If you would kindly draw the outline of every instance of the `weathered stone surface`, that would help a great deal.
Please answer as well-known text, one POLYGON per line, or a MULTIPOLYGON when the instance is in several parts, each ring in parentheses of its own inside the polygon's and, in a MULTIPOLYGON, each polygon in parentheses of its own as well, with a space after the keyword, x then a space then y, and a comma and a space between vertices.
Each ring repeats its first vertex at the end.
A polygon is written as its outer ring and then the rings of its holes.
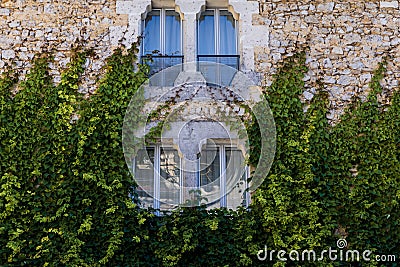
POLYGON ((66 1, 57 0, 51 1, 39 1, 25 0, 23 1, 7 1, 1 4, 0 11, 0 74, 4 71, 5 65, 13 63, 19 71, 21 80, 30 67, 30 63, 36 53, 40 53, 45 49, 57 52, 63 52, 63 56, 55 56, 55 63, 51 65, 51 72, 54 76, 54 82, 59 82, 61 71, 70 60, 72 48, 80 46, 93 49, 98 56, 86 67, 88 68, 82 81, 82 86, 88 90, 93 90, 95 86, 95 80, 105 62, 105 58, 111 54, 113 49, 121 43, 115 42, 111 46, 109 38, 109 26, 128 26, 127 15, 116 15, 116 1, 80 1, 76 0, 66 1))
POLYGON ((340 47, 335 47, 332 49, 332 53, 334 54, 343 55, 344 53, 343 54, 343 49, 340 47))
POLYGON ((324 78, 324 82, 330 84, 334 84, 336 83, 336 79, 334 77, 330 76, 325 76, 324 78))
POLYGON ((344 35, 343 39, 343 43, 347 45, 357 43, 361 41, 361 38, 359 34, 350 33, 352 34, 348 34, 344 35))
POLYGON ((305 91, 303 94, 304 98, 307 100, 311 100, 314 96, 311 92, 305 91))
POLYGON ((11 48, 14 42, 15 41, 11 38, 9 38, 4 36, 0 36, 0 48, 2 49, 6 49, 11 48))
POLYGON ((380 7, 383 8, 398 8, 399 6, 399 2, 397 1, 392 1, 388 2, 384 1, 380 1, 380 7))
POLYGON ((328 68, 329 69, 333 67, 331 60, 328 58, 324 59, 323 60, 323 64, 324 68, 328 68))
POLYGON ((14 22, 9 23, 9 27, 12 28, 14 28, 20 26, 20 22, 16 21, 12 21, 14 22))
POLYGON ((317 7, 317 11, 328 12, 332 12, 334 10, 335 4, 334 2, 327 2, 329 3, 318 4, 317 7))
POLYGON ((2 59, 11 59, 15 58, 15 51, 13 50, 3 50, 1 56, 2 54, 2 59))
POLYGON ((123 38, 127 28, 125 27, 127 26, 110 26, 110 39, 111 45, 118 45, 118 42, 123 38))
POLYGON ((360 81, 365 84, 369 83, 371 81, 372 75, 369 73, 364 74, 360 75, 360 81))

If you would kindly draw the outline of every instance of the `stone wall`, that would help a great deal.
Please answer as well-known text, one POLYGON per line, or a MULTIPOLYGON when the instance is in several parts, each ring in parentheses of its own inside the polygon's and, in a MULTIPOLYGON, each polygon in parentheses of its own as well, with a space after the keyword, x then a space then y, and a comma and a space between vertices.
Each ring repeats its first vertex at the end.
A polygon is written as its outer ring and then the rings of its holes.
POLYGON ((104 61, 111 53, 109 28, 112 26, 127 25, 127 15, 116 15, 115 1, 95 0, 84 1, 70 0, 12 0, 2 0, 0 6, 0 70, 5 70, 5 64, 13 63, 20 68, 22 77, 30 67, 30 62, 36 53, 46 51, 54 52, 55 62, 51 65, 52 71, 56 78, 55 82, 59 81, 59 74, 69 61, 71 49, 80 45, 94 49, 96 56, 86 62, 88 68, 81 87, 81 91, 94 90, 95 76, 99 71, 104 61))
MULTIPOLYGON (((346 103, 353 95, 365 96, 368 92, 368 85, 373 72, 384 57, 388 57, 388 68, 387 77, 383 82, 385 89, 389 92, 396 88, 400 79, 400 11, 398 1, 381 2, 377 1, 364 2, 347 0, 332 2, 323 1, 297 0, 259 0, 259 14, 252 14, 252 25, 259 30, 250 31, 256 35, 261 32, 265 39, 257 40, 253 48, 243 48, 242 56, 245 61, 249 52, 254 60, 254 71, 262 73, 262 83, 270 85, 274 73, 282 60, 302 47, 309 47, 307 54, 307 64, 310 69, 305 79, 307 90, 303 93, 304 100, 310 100, 315 92, 317 79, 321 80, 325 88, 329 91, 333 109, 340 112, 333 112, 330 117, 335 120, 346 103)), ((29 70, 31 58, 40 51, 54 51, 55 60, 51 70, 56 77, 55 82, 60 81, 57 76, 69 61, 70 51, 79 44, 94 49, 96 56, 87 61, 88 68, 81 87, 82 91, 93 90, 96 76, 103 65, 105 60, 120 43, 129 44, 138 33, 129 32, 131 25, 140 21, 140 14, 127 14, 117 10, 133 1, 142 4, 150 0, 115 1, 95 0, 80 1, 72 0, 3 0, 0 5, 0 72, 6 68, 6 64, 13 62, 21 71, 22 76, 29 70)), ((234 0, 236 6, 246 3, 253 4, 258 1, 234 0)), ((249 14, 240 14, 241 19, 247 18, 249 14)), ((250 34, 242 26, 240 32, 250 34)), ((186 1, 175 1, 181 4, 186 1)))
MULTIPOLYGON (((307 90, 303 95, 305 100, 310 100, 315 92, 317 79, 321 80, 325 89, 329 91, 332 105, 337 112, 332 112, 330 118, 336 120, 346 103, 355 94, 363 98, 368 92, 368 84, 375 69, 385 56, 388 60, 388 68, 387 77, 382 83, 385 89, 389 92, 398 88, 400 77, 400 13, 398 1, 385 2, 343 1, 330 2, 324 1, 290 1, 260 0, 260 14, 253 17, 253 23, 264 25, 269 29, 269 42, 264 46, 256 48, 256 70, 265 74, 264 81, 267 85, 271 83, 271 75, 276 72, 277 65, 282 59, 295 52, 298 47, 309 47, 307 54, 307 64, 310 70, 305 78, 307 90)), ((387 94, 383 94, 383 101, 385 103, 387 94)))

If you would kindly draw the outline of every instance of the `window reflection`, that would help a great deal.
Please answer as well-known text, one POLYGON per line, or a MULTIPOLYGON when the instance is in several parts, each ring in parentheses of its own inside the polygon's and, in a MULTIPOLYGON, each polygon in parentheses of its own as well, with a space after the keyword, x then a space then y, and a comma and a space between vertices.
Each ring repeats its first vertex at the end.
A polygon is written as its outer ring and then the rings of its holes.
MULTIPOLYGON (((248 206, 248 196, 246 191, 247 185, 247 168, 245 165, 242 151, 236 148, 222 145, 208 144, 202 148, 199 160, 199 166, 197 179, 199 188, 202 195, 211 199, 218 199, 215 201, 206 203, 208 208, 217 208, 223 206, 231 209, 235 209, 239 206, 248 206)), ((153 207, 158 209, 167 210, 173 209, 183 202, 182 198, 184 181, 184 173, 181 169, 182 160, 177 150, 171 147, 154 146, 143 149, 138 152, 135 162, 135 178, 139 185, 137 191, 142 207, 153 207)))
POLYGON ((180 191, 180 159, 177 150, 170 148, 161 148, 160 155, 160 177, 161 175, 160 184, 160 208, 163 209, 174 208, 172 207, 177 206, 172 203, 179 203, 180 191))

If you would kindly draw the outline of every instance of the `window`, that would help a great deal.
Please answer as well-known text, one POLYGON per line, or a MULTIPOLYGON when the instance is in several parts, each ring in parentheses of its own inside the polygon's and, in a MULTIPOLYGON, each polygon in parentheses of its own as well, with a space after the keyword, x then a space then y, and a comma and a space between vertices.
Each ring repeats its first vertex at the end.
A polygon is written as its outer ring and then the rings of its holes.
POLYGON ((135 178, 139 185, 137 191, 142 207, 152 207, 156 209, 169 210, 177 207, 179 203, 183 203, 191 197, 184 186, 186 184, 185 177, 196 177, 197 181, 189 183, 197 185, 198 191, 203 199, 202 204, 207 204, 208 208, 226 207, 231 209, 235 209, 239 206, 247 206, 249 197, 247 190, 246 192, 248 172, 247 166, 244 165, 244 158, 241 150, 234 147, 223 145, 212 145, 206 144, 199 155, 197 175, 185 175, 185 171, 181 168, 183 161, 177 150, 171 147, 153 146, 148 147, 139 151, 134 164, 135 178), (211 199, 215 201, 205 201, 204 198, 211 199))
POLYGON ((179 64, 183 64, 182 45, 182 30, 180 14, 173 10, 163 9, 154 9, 148 13, 143 23, 143 27, 142 58, 142 64, 144 62, 150 66, 150 75, 158 72, 163 69, 179 64))
POLYGON ((181 203, 181 196, 180 192, 182 177, 180 170, 181 161, 176 150, 172 148, 166 148, 158 146, 152 146, 138 151, 136 158, 135 163, 135 178, 138 184, 140 185, 137 190, 138 195, 143 207, 152 207, 156 209, 170 209, 175 207, 177 203, 181 203))
MULTIPOLYGON (((214 62, 227 65, 235 69, 239 69, 239 62, 237 34, 237 22, 232 13, 227 10, 219 9, 209 9, 200 13, 198 18, 197 33, 197 62, 214 62)), ((209 81, 215 81, 216 84, 229 85, 231 80, 236 72, 228 71, 224 69, 222 70, 212 65, 204 63, 205 64, 200 63, 199 68, 209 81)))
POLYGON ((207 10, 201 13, 198 19, 198 55, 208 55, 221 56, 226 55, 233 56, 237 56, 237 46, 236 21, 231 13, 227 10, 214 9, 210 10, 207 10))

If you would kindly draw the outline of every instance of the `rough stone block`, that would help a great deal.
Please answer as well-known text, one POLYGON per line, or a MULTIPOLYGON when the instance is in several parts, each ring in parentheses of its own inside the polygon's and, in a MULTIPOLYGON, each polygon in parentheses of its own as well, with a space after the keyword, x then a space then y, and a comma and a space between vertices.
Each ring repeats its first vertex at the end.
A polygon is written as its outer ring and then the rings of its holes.
POLYGON ((351 44, 359 42, 361 42, 361 38, 360 35, 352 33, 350 34, 346 34, 343 39, 344 44, 351 44))
POLYGON ((323 12, 332 12, 334 10, 335 4, 334 2, 330 2, 326 3, 317 5, 317 10, 323 12))
POLYGON ((362 69, 366 66, 359 60, 355 60, 355 62, 351 63, 350 66, 351 68, 357 70, 355 69, 360 70, 362 69))
POLYGON ((37 30, 35 33, 35 37, 38 38, 42 37, 44 34, 45 33, 41 30, 37 30))
POLYGON ((49 14, 54 14, 56 13, 53 5, 51 4, 45 4, 44 7, 44 13, 49 14))
POLYGON ((0 8, 0 16, 9 16, 10 14, 10 10, 6 8, 0 8))
POLYGON ((360 81, 363 83, 369 83, 371 81, 372 75, 369 73, 364 74, 360 75, 360 81))
POLYGON ((333 54, 337 54, 342 55, 343 53, 343 49, 340 47, 334 47, 332 50, 332 52, 333 54))
POLYGON ((12 21, 14 22, 9 23, 9 27, 12 28, 14 28, 20 26, 20 23, 16 21, 12 21))
POLYGON ((13 39, 1 36, 0 37, 0 49, 7 49, 11 48, 14 42, 14 40, 13 39))
POLYGON ((383 8, 398 8, 399 6, 399 5, 398 1, 392 1, 388 2, 384 1, 380 1, 380 7, 383 8))
POLYGON ((355 82, 355 78, 354 77, 346 76, 348 75, 343 75, 338 79, 337 83, 341 85, 349 85, 355 82))
POLYGON ((325 76, 324 78, 324 82, 330 84, 335 84, 336 82, 335 78, 334 78, 331 76, 325 76))
POLYGON ((333 67, 331 60, 328 58, 327 58, 323 60, 323 64, 324 68, 325 68, 329 69, 333 67))
POLYGON ((2 58, 5 59, 11 59, 15 58, 15 54, 14 50, 6 50, 2 51, 2 58))
POLYGON ((303 93, 304 98, 309 101, 310 100, 315 96, 310 92, 306 91, 303 93))

